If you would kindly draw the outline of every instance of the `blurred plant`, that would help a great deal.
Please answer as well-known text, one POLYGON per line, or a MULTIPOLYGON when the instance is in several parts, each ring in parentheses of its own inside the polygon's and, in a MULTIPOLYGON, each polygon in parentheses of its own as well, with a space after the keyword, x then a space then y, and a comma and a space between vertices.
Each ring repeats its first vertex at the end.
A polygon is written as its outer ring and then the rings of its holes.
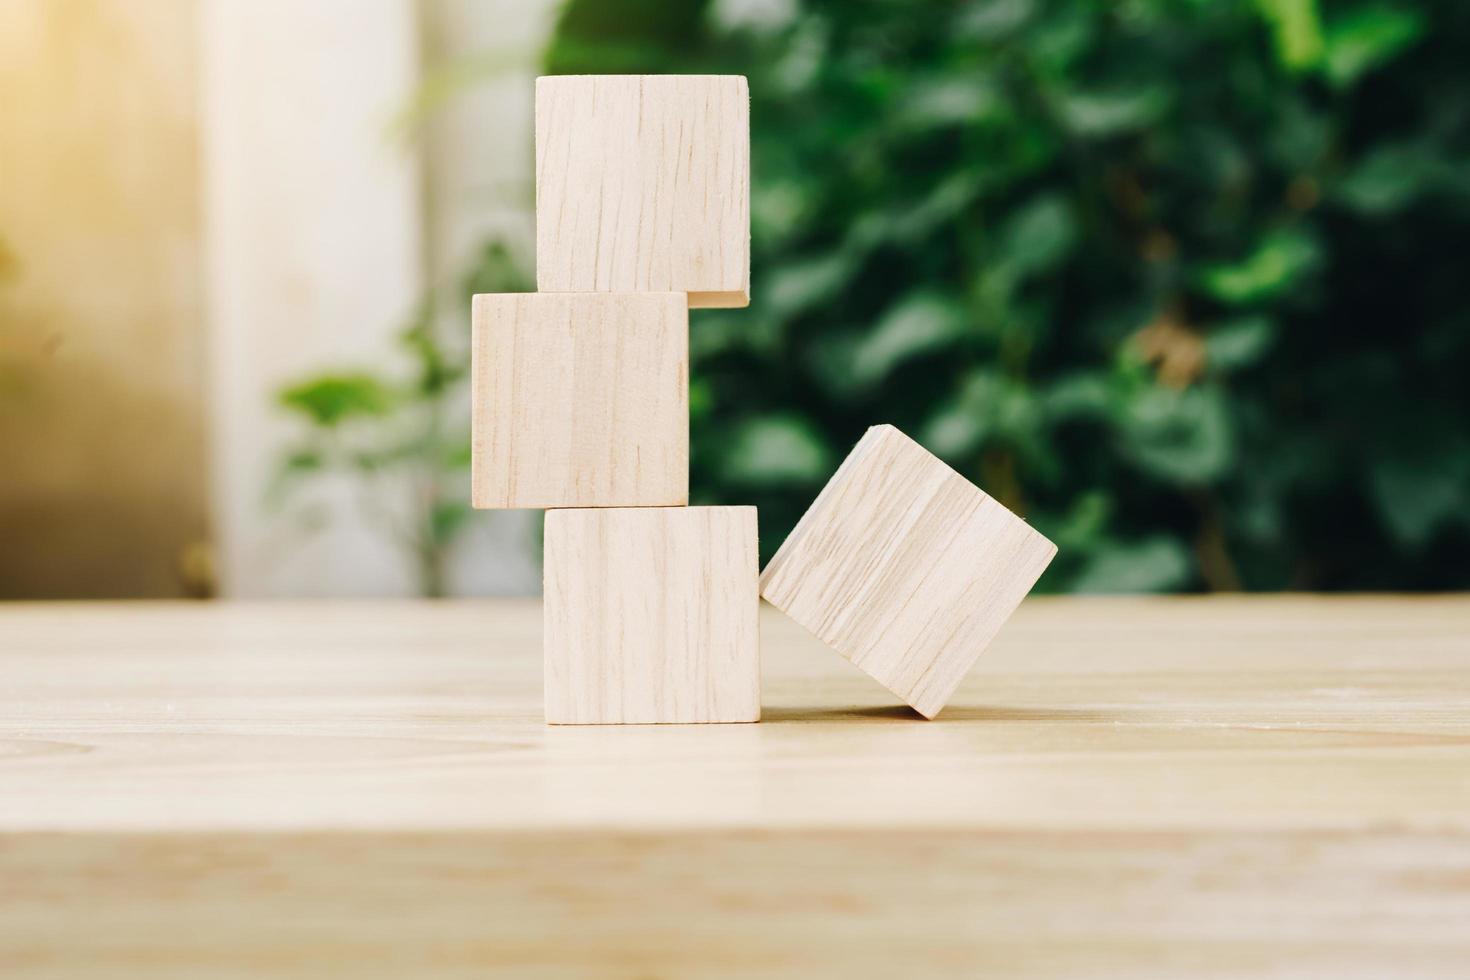
POLYGON ((346 476, 358 483, 364 511, 384 534, 415 557, 421 594, 436 597, 446 593, 446 558, 473 514, 468 501, 469 444, 466 381, 469 367, 469 297, 478 292, 524 291, 533 288, 505 244, 493 241, 480 252, 455 295, 427 295, 399 339, 408 377, 373 371, 330 371, 294 382, 277 393, 278 403, 298 420, 302 430, 281 458, 270 497, 278 504, 296 503, 305 522, 325 519, 301 499, 304 488, 326 477, 346 476), (449 335, 438 327, 440 307, 447 299, 453 303, 453 320, 464 328, 449 335))
POLYGON ((1470 203, 1470 6, 1452 2, 1349 1, 1322 11, 1314 0, 1221 4, 1195 0, 912 2, 905 0, 731 0, 669 4, 660 0, 570 0, 545 61, 549 72, 737 72, 751 79, 753 303, 749 310, 697 312, 690 337, 693 486, 699 499, 760 504, 763 552, 768 556, 866 425, 887 420, 904 428, 1062 545, 1043 587, 1073 590, 1437 588, 1470 586, 1470 384, 1470 324, 1461 279, 1470 203))

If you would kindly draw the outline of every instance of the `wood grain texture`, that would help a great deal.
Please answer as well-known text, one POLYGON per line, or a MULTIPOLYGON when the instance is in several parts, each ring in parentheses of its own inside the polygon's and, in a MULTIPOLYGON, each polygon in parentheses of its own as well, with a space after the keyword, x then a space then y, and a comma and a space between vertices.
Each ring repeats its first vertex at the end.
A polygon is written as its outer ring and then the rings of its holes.
POLYGON ((761 577, 761 595, 927 717, 934 717, 1055 555, 1056 546, 897 429, 883 424, 869 429, 768 564, 761 577))
POLYGON ((684 295, 676 293, 600 294, 538 294, 478 295, 473 300, 472 409, 472 501, 478 508, 680 506, 688 500, 688 316, 684 295))
POLYGON ((675 291, 688 293, 690 307, 738 307, 749 303, 749 93, 743 76, 661 75, 539 77, 536 87, 536 178, 537 282, 541 291, 675 291))
POLYGON ((761 725, 549 727, 542 722, 541 608, 534 602, 0 605, 0 959, 6 979, 353 977, 977 977, 1463 977, 1470 942, 1470 598, 1057 599, 1028 599, 936 721, 927 725, 785 617, 767 609, 762 626, 766 708, 761 725))
POLYGON ((662 508, 561 510, 545 515, 544 634, 546 720, 552 724, 644 724, 754 722, 760 718, 757 516, 755 507, 662 508))

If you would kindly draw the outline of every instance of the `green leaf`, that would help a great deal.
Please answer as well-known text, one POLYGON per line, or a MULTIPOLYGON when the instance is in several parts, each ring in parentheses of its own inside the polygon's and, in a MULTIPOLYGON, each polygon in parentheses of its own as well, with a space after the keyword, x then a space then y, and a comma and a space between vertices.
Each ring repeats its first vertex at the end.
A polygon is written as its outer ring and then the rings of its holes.
POLYGON ((715 399, 713 388, 709 381, 703 378, 691 378, 688 387, 688 409, 691 420, 700 420, 710 414, 714 407, 715 399))
POLYGON ((1208 294, 1224 303, 1238 305, 1268 299, 1295 285, 1298 279, 1317 265, 1320 257, 1316 241, 1299 231, 1285 230, 1272 233, 1248 256, 1239 262, 1205 267, 1200 276, 1201 284, 1208 294))
POLYGON ((288 451, 279 460, 265 488, 265 501, 268 509, 274 509, 282 504, 290 493, 298 488, 302 479, 323 471, 329 467, 330 461, 324 452, 314 447, 299 447, 288 451))
POLYGON ((954 34, 962 38, 984 41, 993 41, 1012 34, 1021 27, 1033 16, 1036 6, 1034 0, 988 0, 967 6, 953 25, 954 34))
POLYGON ((463 501, 451 501, 445 500, 436 502, 430 510, 429 519, 429 532, 431 539, 436 545, 441 547, 454 539, 468 523, 475 513, 469 504, 463 501))
POLYGON ((788 241, 805 222, 812 197, 813 188, 810 182, 789 177, 773 178, 752 184, 750 191, 751 218, 754 237, 768 244, 780 244, 788 241))
POLYGON ((1047 10, 1048 16, 1029 27, 1026 36, 1026 50, 1036 69, 1046 77, 1060 78, 1071 74, 1086 55, 1098 34, 1096 8, 1093 4, 1050 4, 1047 10))
POLYGON ((970 403, 965 397, 961 396, 950 401, 931 416, 919 432, 919 441, 937 455, 944 458, 956 458, 973 451, 982 444, 991 431, 990 421, 982 407, 970 403))
POLYGON ((1418 145, 1387 145, 1378 147, 1367 154, 1337 184, 1335 196, 1349 208, 1365 216, 1376 217, 1391 215, 1412 204, 1429 185, 1434 175, 1435 164, 1418 145))
POLYGON ((392 410, 398 400, 395 391, 376 376, 362 373, 354 374, 325 375, 287 387, 278 394, 279 404, 292 411, 305 415, 313 424, 325 428, 334 427, 349 419, 381 416, 392 410))
POLYGON ((1176 590, 1188 584, 1193 566, 1190 554, 1180 541, 1160 535, 1154 535, 1135 542, 1118 542, 1105 545, 1092 555, 1071 583, 1074 591, 1087 593, 1167 592, 1176 590))
POLYGON ((419 321, 400 334, 400 340, 416 361, 415 389, 423 398, 431 400, 442 395, 468 374, 469 357, 467 352, 456 353, 449 351, 435 334, 432 323, 432 305, 425 304, 426 308, 419 321))
POLYGON ((921 290, 903 297, 867 331, 849 330, 817 339, 810 348, 810 366, 823 388, 831 394, 848 399, 870 394, 904 361, 945 347, 964 335, 968 323, 963 308, 950 297, 928 290, 921 290))
POLYGON ((298 449, 287 454, 281 463, 281 472, 286 475, 303 475, 319 471, 324 468, 326 461, 324 456, 320 451, 313 449, 298 449))
POLYGON ((1194 387, 1180 391, 1151 385, 1125 401, 1116 420, 1123 450, 1144 471, 1167 482, 1186 485, 1205 484, 1222 476, 1230 465, 1233 448, 1233 433, 1223 393, 1214 387, 1194 387))
POLYGON ((414 439, 402 442, 395 442, 386 446, 356 449, 346 454, 346 460, 362 473, 372 473, 400 466, 404 464, 416 465, 424 461, 437 458, 433 446, 424 444, 421 440, 414 439))
POLYGON ((1102 91, 1070 94, 1061 100, 1059 107, 1061 119, 1071 132, 1084 138, 1098 138, 1139 130, 1157 121, 1169 107, 1169 93, 1160 86, 1136 90, 1102 91))
POLYGON ((278 460, 264 488, 264 501, 267 509, 273 511, 283 505, 292 493, 297 492, 303 482, 315 474, 331 469, 334 461, 323 448, 307 445, 288 449, 278 460))
POLYGON ((1361 8, 1329 24, 1325 39, 1325 73, 1333 84, 1340 87, 1349 86, 1365 73, 1391 60, 1420 38, 1425 28, 1425 17, 1422 11, 1410 8, 1375 5, 1361 8))
POLYGON ((752 310, 703 309, 690 311, 689 356, 691 363, 697 366, 730 352, 769 354, 777 348, 784 321, 774 316, 763 305, 752 310))
POLYGON ((975 123, 997 112, 1004 104, 1000 94, 984 80, 973 75, 957 76, 939 75, 917 81, 910 85, 899 119, 903 129, 915 130, 975 123))
POLYGON ((1040 399, 1042 409, 1049 420, 1056 422, 1078 419, 1102 420, 1108 417, 1113 398, 1106 377, 1096 371, 1080 371, 1063 375, 1044 389, 1040 399))
POLYGON ((1058 194, 1046 194, 1031 201, 1018 210, 1007 222, 1000 234, 1000 258, 1019 276, 1045 271, 1066 257, 1074 246, 1078 237, 1076 223, 1066 202, 1058 194))
POLYGON ((1324 41, 1316 0, 1256 0, 1257 8, 1272 30, 1278 61, 1282 66, 1295 71, 1302 71, 1316 66, 1323 57, 1324 41))
POLYGON ((1271 320, 1263 316, 1250 316, 1224 322, 1211 329, 1205 339, 1206 364, 1212 371, 1227 372, 1250 366, 1258 362, 1275 340, 1275 329, 1271 320))
POLYGON ((852 250, 863 252, 888 241, 906 247, 917 247, 924 238, 960 219, 965 211, 980 194, 984 186, 983 174, 977 168, 953 174, 936 184, 917 202, 906 202, 861 214, 852 224, 847 241, 852 250))
POLYGON ((769 274, 761 289, 767 311, 775 316, 792 317, 838 293, 856 274, 856 263, 848 253, 839 250, 826 254, 788 262, 769 274))
POLYGON ((1035 430, 1039 420, 1036 399, 1024 385, 986 368, 971 374, 965 381, 956 397, 949 401, 931 416, 920 431, 920 442, 942 458, 957 458, 976 452, 991 438, 1018 444, 1035 442, 1035 430))
POLYGON ((859 388, 869 388, 881 381, 899 364, 909 358, 944 346, 963 334, 967 322, 962 307, 948 296, 928 291, 922 291, 907 295, 886 312, 853 352, 850 370, 852 383, 859 388))
POLYGON ((473 456, 471 441, 468 437, 462 435, 461 437, 445 444, 443 448, 442 457, 445 467, 452 470, 461 470, 472 466, 473 456))
POLYGON ((461 293, 466 298, 478 294, 524 292, 535 290, 535 283, 525 270, 525 265, 503 240, 494 239, 486 242, 475 256, 469 268, 461 279, 461 293))
MULTIPOLYGON (((1321 111, 1297 91, 1285 91, 1276 96, 1273 111, 1275 122, 1265 134, 1267 152, 1256 163, 1257 167, 1273 164, 1293 174, 1310 175, 1337 150, 1333 144, 1342 137, 1332 117, 1321 111)), ((1241 176, 1248 181, 1252 175, 1248 173, 1241 176)))
POLYGON ((1428 544, 1438 529, 1459 519, 1470 518, 1470 446, 1461 434, 1422 429, 1416 433, 1408 433, 1390 448, 1375 454, 1369 465, 1369 491, 1384 524, 1397 542, 1417 550, 1428 544))
POLYGON ((1084 491, 1077 495, 1066 512, 1059 519, 1047 522, 1045 527, 1040 527, 1041 522, 1037 521, 1038 526, 1058 547, 1059 551, 1091 554, 1097 551, 1115 507, 1112 495, 1106 490, 1094 489, 1084 491))
POLYGON ((722 465, 723 476, 732 483, 745 486, 766 487, 785 485, 808 485, 825 479, 832 470, 831 453, 826 442, 807 419, 789 414, 750 418, 731 435, 722 465))
POLYGON ((734 31, 747 30, 759 33, 773 33, 787 29, 795 22, 800 11, 800 5, 794 0, 761 0, 753 3, 748 0, 718 0, 712 6, 711 17, 718 26, 726 30, 734 31))

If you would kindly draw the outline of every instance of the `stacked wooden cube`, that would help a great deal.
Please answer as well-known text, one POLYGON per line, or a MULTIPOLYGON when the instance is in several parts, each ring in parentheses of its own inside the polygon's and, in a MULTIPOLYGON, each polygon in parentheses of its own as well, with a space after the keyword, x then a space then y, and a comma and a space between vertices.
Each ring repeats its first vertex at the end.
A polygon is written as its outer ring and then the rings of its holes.
POLYGON ((756 510, 745 506, 688 507, 688 309, 745 306, 749 301, 749 102, 746 80, 737 76, 557 76, 538 79, 536 91, 537 293, 476 296, 473 308, 473 503, 480 508, 545 508, 544 636, 546 721, 555 724, 754 722, 760 714, 758 605, 761 594, 928 717, 933 717, 1053 556, 1053 545, 892 426, 870 428, 764 571, 758 569, 756 510))

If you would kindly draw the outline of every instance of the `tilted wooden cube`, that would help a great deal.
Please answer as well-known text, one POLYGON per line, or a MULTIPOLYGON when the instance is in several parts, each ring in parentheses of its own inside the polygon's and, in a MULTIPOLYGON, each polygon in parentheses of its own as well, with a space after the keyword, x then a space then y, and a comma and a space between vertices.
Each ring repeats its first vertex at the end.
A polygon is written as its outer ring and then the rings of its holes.
POLYGON ((674 75, 542 76, 536 83, 536 259, 538 290, 547 291, 678 291, 688 293, 690 307, 738 307, 749 303, 749 94, 743 76, 674 75))
POLYGON ((473 300, 472 383, 472 503, 478 508, 531 508, 683 505, 688 500, 688 314, 683 293, 605 294, 532 294, 478 295, 473 300))
POLYGON ((757 516, 755 507, 715 507, 554 510, 546 513, 544 559, 545 720, 552 724, 615 724, 753 722, 760 720, 759 679, 757 516))
POLYGON ((893 426, 870 427, 760 576, 762 596, 930 719, 940 711, 966 673, 1049 564, 1057 549, 1050 541, 893 426))

